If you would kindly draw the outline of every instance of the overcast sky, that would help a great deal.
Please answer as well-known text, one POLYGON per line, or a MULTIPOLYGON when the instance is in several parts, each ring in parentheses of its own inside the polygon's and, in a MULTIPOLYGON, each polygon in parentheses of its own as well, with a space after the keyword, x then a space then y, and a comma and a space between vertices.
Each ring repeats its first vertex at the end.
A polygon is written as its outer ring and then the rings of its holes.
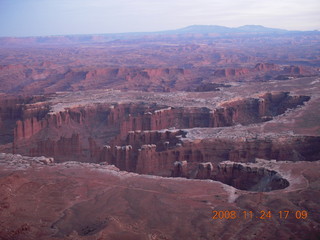
POLYGON ((320 30, 320 0, 195 0, 0 0, 0 36, 30 36, 71 34, 112 33, 169 30, 197 24, 210 25, 221 25, 231 27, 252 24, 263 25, 267 27, 280 28, 291 30, 320 30))

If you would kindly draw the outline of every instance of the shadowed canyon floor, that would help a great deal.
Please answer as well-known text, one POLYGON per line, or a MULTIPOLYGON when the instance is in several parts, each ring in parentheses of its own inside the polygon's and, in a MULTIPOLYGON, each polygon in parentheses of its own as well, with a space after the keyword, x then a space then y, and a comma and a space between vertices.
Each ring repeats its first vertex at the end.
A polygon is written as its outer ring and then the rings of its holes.
POLYGON ((177 34, 140 36, 96 36, 92 38, 71 37, 11 39, 0 39, 0 105, 0 239, 11 240, 49 239, 90 240, 144 239, 148 240, 199 239, 276 239, 320 239, 320 233, 320 117, 319 34, 315 32, 296 33, 263 34, 177 34))

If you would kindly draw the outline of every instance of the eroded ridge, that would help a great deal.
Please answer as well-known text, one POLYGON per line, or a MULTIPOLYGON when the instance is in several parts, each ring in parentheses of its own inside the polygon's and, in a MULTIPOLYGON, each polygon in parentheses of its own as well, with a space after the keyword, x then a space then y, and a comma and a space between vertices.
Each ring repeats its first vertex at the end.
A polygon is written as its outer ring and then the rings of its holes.
POLYGON ((196 107, 169 106, 142 102, 121 103, 117 104, 107 103, 99 103, 91 105, 68 108, 62 111, 44 114, 49 110, 40 105, 39 111, 33 110, 28 112, 24 111, 18 116, 14 115, 11 120, 16 123, 14 130, 12 128, 13 142, 11 152, 35 156, 43 155, 55 157, 57 161, 77 160, 99 162, 103 145, 117 146, 134 145, 126 140, 129 131, 144 131, 174 128, 178 129, 226 127, 240 124, 245 125, 267 121, 283 113, 288 109, 298 107, 311 98, 307 96, 292 96, 286 92, 279 93, 268 93, 255 98, 234 99, 216 106, 196 107))
MULTIPOLYGON (((54 106, 49 107, 47 102, 30 104, 25 108, 18 110, 22 113, 11 115, 11 120, 17 122, 13 131, 13 145, 7 144, 5 150, 31 156, 40 156, 53 157, 56 162, 72 161, 91 162, 105 162, 117 166, 120 170, 166 177, 181 177, 217 180, 233 186, 240 189, 254 191, 269 191, 286 187, 289 184, 276 173, 266 171, 244 171, 240 165, 226 168, 231 174, 223 175, 222 171, 218 171, 221 167, 220 162, 228 160, 239 162, 254 162, 256 157, 267 159, 288 160, 294 161, 307 160, 312 161, 318 159, 319 155, 315 150, 320 142, 320 138, 296 135, 280 134, 273 135, 259 134, 247 134, 246 126, 267 122, 291 109, 301 106, 311 98, 305 95, 291 95, 287 92, 272 92, 262 94, 249 98, 233 98, 218 104, 199 107, 171 106, 149 102, 136 101, 117 103, 103 102, 80 106, 66 107, 64 111, 50 111, 54 106), (204 165, 209 166, 212 172, 206 177, 200 171, 204 165), (232 133, 224 132, 231 128, 241 132, 242 137, 234 137, 232 133), (240 180, 246 178, 252 181, 240 180)), ((10 108, 14 109, 15 105, 10 103, 10 108)))
POLYGON ((172 172, 172 177, 183 177, 197 179, 209 179, 221 182, 234 187, 241 190, 260 192, 267 192, 280 189, 283 189, 289 186, 289 182, 285 179, 278 173, 274 170, 271 170, 257 165, 253 163, 249 164, 239 163, 229 161, 225 161, 217 164, 210 163, 212 162, 199 163, 198 166, 190 171, 188 168, 188 161, 178 161, 174 163, 174 168, 172 172))

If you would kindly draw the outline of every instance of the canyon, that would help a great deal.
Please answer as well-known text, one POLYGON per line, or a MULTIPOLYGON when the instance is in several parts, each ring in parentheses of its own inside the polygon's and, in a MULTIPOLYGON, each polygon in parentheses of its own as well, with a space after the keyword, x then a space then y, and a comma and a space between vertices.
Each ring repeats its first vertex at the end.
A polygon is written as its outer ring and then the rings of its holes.
POLYGON ((320 85, 318 48, 314 48, 319 42, 319 34, 307 32, 303 38, 299 33, 278 33, 274 35, 258 33, 220 33, 219 37, 205 33, 166 33, 162 35, 118 35, 83 38, 58 37, 54 38, 0 39, 3 44, 0 48, 0 238, 7 239, 244 239, 270 239, 276 234, 282 239, 319 239, 320 186, 319 182, 320 144, 320 85), (238 213, 236 220, 212 216, 215 211, 238 213), (284 219, 278 212, 289 211, 291 216, 284 219), (272 217, 260 217, 263 211, 272 212, 272 217), (302 218, 301 212, 309 214, 302 218))

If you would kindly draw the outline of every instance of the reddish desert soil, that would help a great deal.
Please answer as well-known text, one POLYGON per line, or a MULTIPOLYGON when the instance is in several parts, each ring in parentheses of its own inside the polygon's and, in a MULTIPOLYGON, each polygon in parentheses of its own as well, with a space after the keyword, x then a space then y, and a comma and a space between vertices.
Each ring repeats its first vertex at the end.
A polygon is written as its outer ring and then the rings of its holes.
POLYGON ((316 239, 319 235, 319 184, 318 173, 320 169, 319 161, 315 162, 275 162, 263 161, 258 165, 277 170, 288 179, 291 185, 287 188, 266 193, 256 193, 239 190, 221 183, 208 180, 189 180, 181 178, 167 178, 155 177, 119 171, 109 166, 70 162, 68 163, 43 165, 43 163, 36 163, 36 159, 27 159, 22 157, 1 154, 1 223, 0 231, 3 239, 187 239, 270 239, 276 235, 283 239, 316 239), (213 215, 212 211, 236 211, 238 215, 236 219, 212 219, 213 215), (298 211, 307 211, 309 216, 305 219, 297 219, 295 215, 298 211), (286 219, 280 218, 279 211, 291 211, 286 219), (261 211, 271 211, 271 217, 264 218, 261 211), (254 216, 244 217, 243 211, 252 211, 254 216))

